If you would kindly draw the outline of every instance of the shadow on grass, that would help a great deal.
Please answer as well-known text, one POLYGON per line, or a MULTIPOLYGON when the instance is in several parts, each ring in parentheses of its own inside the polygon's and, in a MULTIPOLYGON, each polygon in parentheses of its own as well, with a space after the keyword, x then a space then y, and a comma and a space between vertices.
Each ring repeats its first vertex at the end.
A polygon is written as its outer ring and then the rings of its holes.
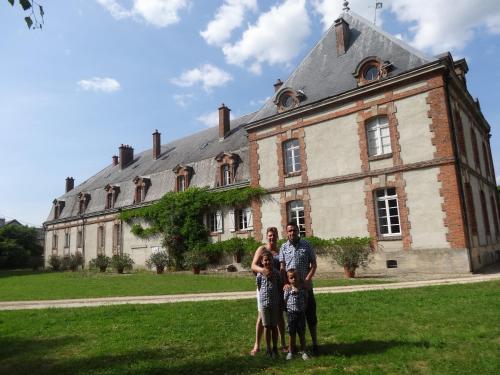
POLYGON ((419 341, 415 342, 392 340, 387 341, 373 340, 362 340, 357 342, 348 343, 326 344, 321 346, 321 355, 332 355, 350 357, 361 355, 382 353, 392 348, 401 347, 418 347, 426 349, 430 347, 430 343, 426 341, 419 341))
POLYGON ((4 278, 16 276, 28 276, 45 273, 49 271, 34 271, 30 269, 19 269, 11 270, 3 269, 1 270, 0 271, 0 278, 4 278))
MULTIPOLYGON (((66 337, 47 339, 22 339, 0 338, 0 373, 12 375, 21 374, 88 374, 95 373, 118 374, 163 374, 167 373, 184 374, 213 374, 230 373, 249 374, 264 370, 268 367, 275 366, 276 362, 266 358, 256 358, 248 356, 223 355, 225 353, 214 353, 214 358, 208 353, 197 352, 193 353, 181 347, 168 347, 131 351, 118 354, 107 353, 94 356, 82 356, 78 351, 78 344, 83 339, 77 336, 66 336, 66 337)), ((104 353, 107 348, 101 348, 104 353)))

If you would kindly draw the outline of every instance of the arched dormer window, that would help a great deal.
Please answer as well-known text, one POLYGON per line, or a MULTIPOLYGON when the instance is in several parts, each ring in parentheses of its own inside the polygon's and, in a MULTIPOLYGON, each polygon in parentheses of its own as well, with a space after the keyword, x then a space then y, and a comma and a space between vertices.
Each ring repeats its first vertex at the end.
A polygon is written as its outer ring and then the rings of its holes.
POLYGON ((90 194, 86 193, 80 192, 77 197, 78 197, 79 205, 79 214, 83 214, 87 208, 89 202, 91 197, 90 198, 90 194))
POLYGON ((133 181, 135 185, 134 202, 134 204, 140 203, 144 201, 151 183, 149 178, 136 176, 133 181))
POLYGON ((106 199, 105 208, 108 209, 114 208, 115 203, 120 190, 119 186, 107 184, 105 188, 106 194, 106 199))
POLYGON ((53 201, 54 213, 54 219, 58 219, 60 217, 61 213, 64 208, 65 204, 65 201, 56 199, 53 201))
POLYGON ((292 109, 298 106, 305 98, 305 94, 300 90, 296 90, 286 87, 279 90, 275 95, 274 103, 275 103, 278 109, 278 112, 281 112, 292 109))
POLYGON ((364 59, 358 65, 354 73, 353 74, 358 83, 358 87, 380 79, 387 77, 388 73, 392 68, 392 64, 388 61, 384 61, 384 62, 377 57, 372 56, 364 59))
POLYGON ((175 191, 180 192, 185 190, 190 186, 190 182, 191 178, 194 173, 194 171, 192 167, 179 164, 172 171, 175 173, 176 177, 175 187, 175 191))
POLYGON ((234 153, 221 153, 214 158, 218 163, 217 186, 227 186, 232 184, 236 182, 236 172, 239 161, 239 156, 234 153))

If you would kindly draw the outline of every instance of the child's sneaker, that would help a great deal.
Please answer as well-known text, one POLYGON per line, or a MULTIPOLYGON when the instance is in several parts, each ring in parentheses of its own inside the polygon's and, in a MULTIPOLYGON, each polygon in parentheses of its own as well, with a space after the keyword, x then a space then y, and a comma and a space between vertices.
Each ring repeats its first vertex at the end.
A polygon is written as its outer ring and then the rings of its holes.
POLYGON ((304 361, 308 360, 310 359, 309 355, 305 352, 303 352, 301 356, 304 361))
POLYGON ((293 356, 292 352, 288 352, 286 356, 286 360, 290 360, 294 357, 293 356))

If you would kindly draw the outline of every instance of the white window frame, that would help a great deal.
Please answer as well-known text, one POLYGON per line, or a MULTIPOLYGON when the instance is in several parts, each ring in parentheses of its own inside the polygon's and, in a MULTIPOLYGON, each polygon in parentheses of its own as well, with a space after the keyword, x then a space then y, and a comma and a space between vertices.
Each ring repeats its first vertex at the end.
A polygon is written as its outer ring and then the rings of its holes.
POLYGON ((178 175, 176 179, 177 179, 177 190, 178 192, 182 192, 186 190, 186 177, 183 175, 178 175))
POLYGON ((284 158, 285 170, 286 174, 301 172, 300 151, 300 145, 298 139, 291 139, 286 141, 285 141, 283 146, 284 152, 284 158))
POLYGON ((384 237, 401 236, 401 223, 399 206, 396 188, 385 188, 383 189, 379 189, 374 192, 375 198, 375 208, 377 219, 377 228, 379 236, 384 237), (399 231, 394 231, 392 227, 398 225, 399 231), (383 233, 382 227, 387 227, 387 233, 383 233), (396 214, 390 212, 396 208, 396 214), (390 194, 390 190, 394 190, 394 194, 390 194), (381 191, 383 195, 378 196, 381 191), (384 215, 380 214, 385 211, 384 215), (385 224, 382 223, 385 219, 385 224))
POLYGON ((233 183, 232 180, 232 173, 231 169, 232 169, 230 164, 224 164, 221 166, 222 182, 222 186, 227 186, 233 183))
POLYGON ((99 226, 97 230, 97 247, 100 252, 101 250, 103 254, 104 253, 105 247, 106 238, 105 235, 105 227, 103 226, 99 226))
POLYGON ((222 233, 223 231, 223 218, 222 211, 218 210, 217 211, 213 211, 208 213, 207 216, 207 222, 208 230, 212 233, 222 233))
POLYGON ((68 248, 70 247, 71 237, 70 232, 65 232, 64 243, 64 248, 68 248))
POLYGON ((299 233, 302 238, 306 235, 305 222, 305 215, 304 204, 302 200, 295 200, 287 203, 288 222, 292 222, 296 223, 296 224, 299 229, 299 233))
POLYGON ((253 226, 252 211, 250 207, 247 208, 234 210, 234 220, 235 226, 237 231, 242 231, 249 230, 253 229, 253 226))
POLYGON ((368 147, 368 154, 371 158, 371 156, 377 156, 389 154, 392 152, 390 133, 388 118, 384 116, 379 116, 372 120, 367 123, 366 127, 368 147))

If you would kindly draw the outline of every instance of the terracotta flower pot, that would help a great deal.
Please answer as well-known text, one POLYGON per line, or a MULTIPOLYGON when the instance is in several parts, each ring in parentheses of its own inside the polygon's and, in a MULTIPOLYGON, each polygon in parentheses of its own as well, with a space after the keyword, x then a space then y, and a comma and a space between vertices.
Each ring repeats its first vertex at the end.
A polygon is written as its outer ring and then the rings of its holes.
POLYGON ((200 274, 200 267, 198 266, 193 266, 192 268, 192 272, 195 274, 200 274))
POLYGON ((164 272, 164 266, 156 266, 156 270, 157 274, 163 274, 164 272))
POLYGON ((355 270, 354 268, 352 269, 347 266, 344 266, 344 273, 347 278, 354 278, 355 276, 355 270))
POLYGON ((100 266, 99 269, 101 273, 102 271, 102 273, 106 272, 107 266, 100 266))
POLYGON ((235 263, 241 263, 241 258, 242 258, 240 253, 237 253, 233 255, 233 260, 234 258, 235 263))

